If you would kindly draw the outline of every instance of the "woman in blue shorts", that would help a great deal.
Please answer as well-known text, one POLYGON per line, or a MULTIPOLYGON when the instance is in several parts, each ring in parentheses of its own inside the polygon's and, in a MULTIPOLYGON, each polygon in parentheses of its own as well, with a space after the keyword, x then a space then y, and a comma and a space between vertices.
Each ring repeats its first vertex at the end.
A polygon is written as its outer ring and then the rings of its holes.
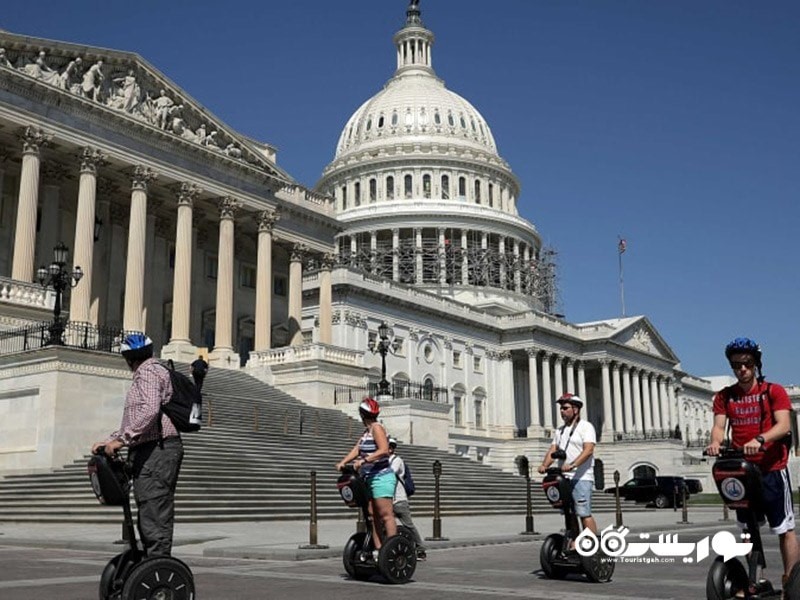
POLYGON ((379 403, 372 398, 366 397, 359 406, 359 413, 365 428, 364 432, 353 448, 336 466, 339 471, 350 461, 354 461, 354 466, 366 480, 371 494, 371 503, 370 510, 372 517, 373 536, 376 552, 381 546, 381 540, 378 530, 378 523, 382 522, 387 538, 396 535, 397 531, 393 508, 393 501, 397 480, 396 476, 390 465, 388 438, 384 426, 376 421, 380 411, 379 403))

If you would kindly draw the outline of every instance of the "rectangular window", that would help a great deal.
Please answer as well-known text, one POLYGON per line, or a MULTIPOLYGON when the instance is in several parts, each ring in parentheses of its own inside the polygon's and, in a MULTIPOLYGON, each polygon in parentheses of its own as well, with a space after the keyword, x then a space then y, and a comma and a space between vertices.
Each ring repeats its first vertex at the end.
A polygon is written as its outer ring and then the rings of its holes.
POLYGON ((394 184, 394 179, 391 175, 386 178, 386 196, 387 200, 393 200, 395 195, 394 184))
POLYGON ((273 279, 273 295, 286 297, 287 293, 288 284, 286 276, 276 275, 273 279))
POLYGON ((462 404, 463 406, 463 401, 461 396, 454 396, 454 410, 453 414, 454 418, 454 424, 458 426, 463 426, 463 411, 462 404))
POLYGON ((460 200, 466 199, 466 177, 459 177, 458 184, 458 195, 460 200))
POLYGON ((354 200, 355 206, 360 206, 361 200, 361 189, 360 182, 355 182, 354 187, 354 200))
POLYGON ((474 356, 473 359, 473 367, 475 372, 480 372, 482 367, 482 363, 481 358, 480 356, 474 356))
POLYGON ((408 199, 412 198, 413 193, 412 188, 413 180, 411 175, 406 175, 404 178, 404 198, 408 199))
POLYGON ((484 426, 483 417, 483 399, 476 399, 474 404, 475 406, 475 427, 481 430, 484 426))
POLYGON ((377 198, 377 182, 374 178, 369 180, 369 199, 371 203, 375 202, 377 198))
POLYGON ((442 175, 441 180, 441 187, 442 199, 450 199, 450 184, 448 175, 442 175))
POLYGON ((218 271, 217 273, 218 265, 218 257, 215 255, 206 255, 205 268, 205 276, 210 279, 217 279, 218 271))
POLYGON ((427 174, 423 176, 423 196, 427 199, 431 198, 431 176, 427 174))
POLYGON ((394 353, 398 356, 405 356, 405 350, 404 339, 396 335, 392 342, 394 353))
POLYGON ((256 289, 257 271, 255 267, 251 265, 243 264, 240 267, 240 287, 256 289))
POLYGON ((453 350, 453 364, 454 368, 461 368, 461 352, 453 350))

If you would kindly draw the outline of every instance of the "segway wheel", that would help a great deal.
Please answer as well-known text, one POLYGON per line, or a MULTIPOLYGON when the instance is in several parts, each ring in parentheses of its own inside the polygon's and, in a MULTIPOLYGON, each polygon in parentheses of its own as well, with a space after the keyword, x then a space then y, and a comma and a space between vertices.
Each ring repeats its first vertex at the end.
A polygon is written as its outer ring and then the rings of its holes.
POLYGON ((369 579, 374 571, 373 568, 365 566, 360 560, 360 555, 364 548, 366 533, 356 533, 350 537, 345 546, 343 552, 343 565, 347 574, 353 579, 360 580, 364 580, 369 579))
POLYGON ((551 579, 563 579, 567 574, 567 570, 563 567, 558 566, 554 564, 561 554, 561 550, 564 543, 564 536, 560 534, 551 534, 545 539, 540 552, 540 564, 545 576, 551 579))
POLYGON ((193 600, 195 593, 193 577, 189 567, 179 560, 171 557, 154 557, 139 563, 130 573, 124 584, 121 596, 122 600, 193 600))
POLYGON ((783 587, 783 593, 785 598, 800 598, 800 562, 793 567, 785 584, 783 587))
POLYGON ((118 566, 124 554, 119 554, 111 559, 106 565, 101 575, 99 587, 99 600, 110 600, 112 596, 117 590, 114 589, 114 578, 116 574, 118 566))
MULTIPOLYGON (((739 560, 731 559, 725 562, 722 557, 717 557, 712 564, 707 577, 706 590, 706 596, 707 600, 728 600, 736 597, 736 594, 748 588, 748 575, 743 565, 739 560)), ((786 596, 790 598, 793 596, 786 596)))
POLYGON ((616 562, 614 558, 608 556, 599 549, 594 555, 586 557, 581 557, 581 563, 588 580, 594 583, 605 583, 611 580, 614 572, 616 562))
POLYGON ((412 531, 407 527, 402 525, 398 525, 397 530, 397 535, 404 537, 407 540, 415 546, 416 546, 416 542, 413 535, 412 531))
POLYGON ((380 572, 391 584, 400 584, 408 582, 414 574, 417 562, 416 551, 416 545, 400 534, 387 539, 379 551, 378 566, 380 572))

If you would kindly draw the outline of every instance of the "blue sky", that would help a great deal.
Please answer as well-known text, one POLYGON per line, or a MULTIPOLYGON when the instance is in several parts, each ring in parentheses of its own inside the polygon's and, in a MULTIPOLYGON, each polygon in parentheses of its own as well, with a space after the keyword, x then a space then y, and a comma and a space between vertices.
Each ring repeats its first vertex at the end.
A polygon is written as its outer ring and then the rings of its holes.
MULTIPOLYGON (((450 88, 471 101, 489 122, 501 153, 521 181, 520 213, 535 224, 545 241, 558 249, 563 310, 569 320, 577 322, 620 316, 616 236, 625 236, 629 247, 624 256, 626 313, 647 315, 692 374, 727 374, 722 348, 731 337, 747 334, 762 343, 767 377, 783 383, 800 383, 799 266, 800 176, 800 1, 674 0, 655 2, 636 0, 421 0, 424 22, 435 34, 434 67, 450 88)), ((392 75, 396 61, 391 37, 403 24, 407 0, 295 0, 280 2, 57 2, 6 2, 0 15, 0 28, 18 33, 137 52, 232 127, 277 146, 279 164, 301 182, 312 187, 333 155, 339 134, 348 117, 392 75)))

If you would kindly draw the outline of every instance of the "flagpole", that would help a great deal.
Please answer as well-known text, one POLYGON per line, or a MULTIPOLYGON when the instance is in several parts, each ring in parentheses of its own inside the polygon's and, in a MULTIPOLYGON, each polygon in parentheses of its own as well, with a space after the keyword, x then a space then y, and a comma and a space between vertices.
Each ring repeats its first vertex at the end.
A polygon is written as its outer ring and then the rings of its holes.
POLYGON ((624 239, 619 236, 618 249, 619 274, 620 296, 621 300, 622 316, 624 318, 626 314, 625 307, 624 288, 623 265, 623 258, 622 258, 626 248, 626 243, 624 239))

